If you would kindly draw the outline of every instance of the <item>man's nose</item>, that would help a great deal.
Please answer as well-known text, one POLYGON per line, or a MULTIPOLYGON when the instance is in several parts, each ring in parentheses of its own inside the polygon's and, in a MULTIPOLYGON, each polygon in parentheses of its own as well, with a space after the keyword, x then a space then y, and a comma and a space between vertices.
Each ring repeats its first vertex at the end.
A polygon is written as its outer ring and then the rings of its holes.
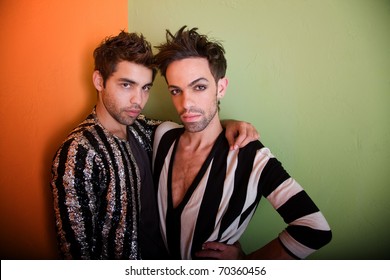
POLYGON ((183 107, 187 109, 193 106, 194 105, 193 103, 193 99, 191 95, 187 91, 183 91, 181 97, 181 102, 183 107))
POLYGON ((142 104, 142 90, 137 90, 131 95, 130 102, 133 104, 142 104))

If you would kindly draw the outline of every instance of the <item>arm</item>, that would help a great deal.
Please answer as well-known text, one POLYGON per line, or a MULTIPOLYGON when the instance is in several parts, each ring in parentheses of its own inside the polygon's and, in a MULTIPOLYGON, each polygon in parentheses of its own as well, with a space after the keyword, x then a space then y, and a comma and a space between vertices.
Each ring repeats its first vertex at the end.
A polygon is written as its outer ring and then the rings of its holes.
POLYGON ((260 259, 281 260, 290 260, 297 259, 291 255, 285 250, 280 241, 278 238, 276 238, 270 242, 263 247, 249 254, 244 258, 247 259, 253 259, 251 260, 260 259))
MULTIPOLYGON (((287 174, 277 160, 271 157, 267 165, 266 170, 261 178, 262 182, 267 182, 262 187, 264 195, 281 216, 287 225, 286 229, 281 232, 279 236, 261 248, 246 256, 247 259, 289 259, 293 258, 302 259, 329 243, 332 236, 330 228, 325 218, 311 199, 298 183, 287 174)), ((203 251, 197 253, 197 257, 202 257, 224 259, 232 259, 243 258, 243 253, 240 247, 214 242, 204 244, 203 251)))
POLYGON ((87 231, 92 227, 91 223, 95 216, 94 205, 93 201, 89 201, 90 196, 87 196, 88 189, 97 189, 91 181, 97 178, 92 174, 95 165, 87 167, 81 163, 85 163, 85 157, 88 152, 87 150, 71 141, 68 141, 59 149, 52 165, 52 173, 51 184, 53 192, 55 218, 56 222, 57 236, 61 257, 65 259, 93 259, 93 233, 87 231))
POLYGON ((319 211, 295 220, 293 225, 289 225, 279 236, 268 243, 264 246, 247 255, 245 255, 238 243, 232 245, 216 242, 207 242, 203 245, 202 250, 196 253, 196 256, 200 258, 225 259, 257 259, 286 260, 306 258, 307 256, 330 242, 331 238, 331 231, 323 215, 319 211), (293 253, 286 249, 287 247, 298 250, 293 253))
POLYGON ((247 122, 232 120, 222 120, 221 122, 222 126, 226 129, 226 134, 225 134, 230 146, 231 151, 232 150, 244 147, 251 142, 259 139, 259 135, 255 127, 251 124, 247 122))
MULTIPOLYGON (((259 135, 255 127, 251 124, 247 122, 234 120, 222 120, 221 124, 226 130, 226 137, 232 150, 244 147, 251 142, 259 139, 259 135)), ((148 143, 150 143, 154 132, 158 125, 159 125, 164 121, 158 120, 150 119, 145 116, 140 114, 135 123, 131 127, 130 125, 130 130, 135 134, 141 135, 144 140, 144 143, 141 143, 147 151, 152 150, 148 143)))

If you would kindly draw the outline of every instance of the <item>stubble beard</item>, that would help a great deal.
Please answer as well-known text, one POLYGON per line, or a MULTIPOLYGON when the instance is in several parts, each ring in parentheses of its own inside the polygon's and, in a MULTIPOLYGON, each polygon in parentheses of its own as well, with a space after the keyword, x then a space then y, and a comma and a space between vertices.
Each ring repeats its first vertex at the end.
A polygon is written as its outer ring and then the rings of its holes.
POLYGON ((218 112, 218 108, 216 107, 215 106, 215 110, 210 113, 211 114, 205 115, 204 111, 199 109, 195 110, 189 110, 190 112, 194 112, 201 113, 203 116, 200 121, 197 122, 183 123, 184 126, 186 131, 193 133, 202 131, 207 127, 218 112))
POLYGON ((112 115, 115 120, 121 124, 124 125, 128 126, 133 124, 135 122, 136 118, 126 115, 126 114, 122 108, 119 113, 114 113, 116 114, 112 115))
POLYGON ((105 103, 105 105, 108 112, 111 116, 113 118, 119 123, 122 125, 126 125, 127 126, 131 125, 135 122, 136 118, 136 117, 129 116, 126 112, 127 109, 128 111, 128 108, 117 108, 114 104, 109 101, 105 103))

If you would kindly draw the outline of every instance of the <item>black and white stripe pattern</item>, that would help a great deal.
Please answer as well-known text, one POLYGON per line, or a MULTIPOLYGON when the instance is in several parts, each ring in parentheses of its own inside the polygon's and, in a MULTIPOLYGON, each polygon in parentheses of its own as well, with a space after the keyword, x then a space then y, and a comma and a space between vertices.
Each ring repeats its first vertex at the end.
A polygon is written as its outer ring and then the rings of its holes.
POLYGON ((188 190, 181 204, 174 209, 172 205, 171 194, 171 184, 172 164, 171 159, 174 155, 177 141, 184 130, 173 123, 167 122, 159 126, 155 136, 153 150, 153 170, 155 183, 157 188, 161 227, 165 243, 173 258, 182 259, 192 259, 196 251, 201 249, 202 244, 206 241, 217 241, 232 244, 237 241, 245 230, 258 205, 262 196, 266 197, 288 225, 279 236, 280 241, 290 253, 298 258, 304 258, 330 241, 331 237, 331 231, 323 215, 302 188, 283 168, 280 162, 271 154, 270 150, 257 141, 251 143, 239 150, 231 151, 223 133, 219 137, 196 178, 188 190))

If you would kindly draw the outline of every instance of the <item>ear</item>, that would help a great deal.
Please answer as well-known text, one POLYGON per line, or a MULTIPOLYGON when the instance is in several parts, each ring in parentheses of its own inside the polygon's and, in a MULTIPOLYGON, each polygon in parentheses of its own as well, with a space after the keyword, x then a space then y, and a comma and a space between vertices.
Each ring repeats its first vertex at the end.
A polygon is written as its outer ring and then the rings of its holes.
POLYGON ((219 99, 223 98, 226 92, 228 84, 228 79, 226 77, 222 77, 224 78, 219 79, 217 86, 218 87, 217 98, 219 99))
POLYGON ((92 76, 94 86, 98 92, 100 92, 104 89, 103 82, 103 78, 98 70, 95 70, 93 73, 93 78, 92 76))

